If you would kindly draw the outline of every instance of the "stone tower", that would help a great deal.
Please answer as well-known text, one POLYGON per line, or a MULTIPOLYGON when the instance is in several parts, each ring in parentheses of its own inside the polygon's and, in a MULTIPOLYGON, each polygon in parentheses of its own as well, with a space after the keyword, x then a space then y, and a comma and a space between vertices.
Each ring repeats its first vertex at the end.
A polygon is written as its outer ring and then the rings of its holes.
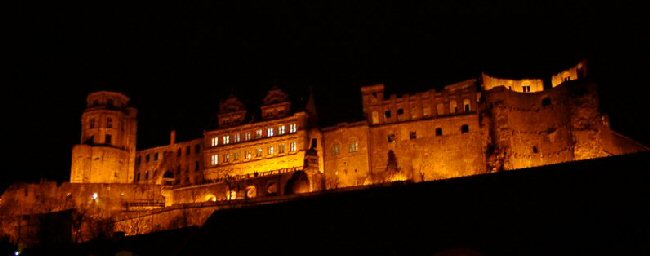
POLYGON ((132 183, 134 179, 134 168, 136 148, 137 110, 128 106, 129 98, 120 93, 104 91, 88 94, 87 101, 87 107, 82 115, 81 144, 73 146, 71 175, 70 182, 75 183, 132 183))

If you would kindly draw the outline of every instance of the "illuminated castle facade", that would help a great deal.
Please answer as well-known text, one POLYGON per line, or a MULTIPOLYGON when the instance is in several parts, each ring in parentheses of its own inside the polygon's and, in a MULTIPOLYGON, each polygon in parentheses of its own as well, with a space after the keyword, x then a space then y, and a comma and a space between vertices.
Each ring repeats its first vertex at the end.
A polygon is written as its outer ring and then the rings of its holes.
MULTIPOLYGON (((39 210, 38 200, 57 202, 37 213, 73 208, 81 209, 92 208, 118 220, 117 229, 130 234, 142 233, 142 224, 134 223, 131 213, 180 205, 213 203, 218 209, 220 202, 239 199, 252 200, 276 199, 302 193, 399 181, 420 182, 489 173, 643 151, 647 148, 611 130, 607 116, 600 113, 596 85, 588 79, 586 61, 552 76, 550 86, 541 79, 503 79, 484 74, 477 78, 445 86, 442 90, 432 90, 404 95, 385 95, 385 86, 381 84, 361 87, 361 97, 365 119, 328 127, 319 127, 314 101, 311 95, 303 107, 296 108, 281 89, 273 86, 261 103, 261 116, 255 118, 233 94, 219 104, 218 129, 205 131, 203 137, 187 141, 177 141, 173 130, 168 145, 136 151, 137 112, 125 95, 113 92, 96 92, 88 96, 86 109, 82 115, 81 144, 74 146, 70 183, 59 185, 28 185, 23 196, 16 187, 8 189, 3 196, 3 207, 8 207, 8 202, 16 202, 39 210), (40 190, 47 190, 47 200, 38 196, 40 190)), ((201 218, 197 217, 183 225, 201 224, 201 218)), ((175 222, 169 221, 161 226, 174 227, 175 222)))
MULTIPOLYGON (((384 84, 361 87, 363 110, 367 120, 319 128, 312 97, 303 109, 294 110, 288 96, 277 87, 272 88, 261 102, 261 118, 255 122, 245 107, 233 94, 221 103, 218 116, 219 128, 205 132, 203 138, 178 143, 172 131, 169 145, 135 151, 136 110, 128 105, 128 98, 121 93, 99 92, 88 95, 88 106, 82 117, 82 144, 74 146, 71 179, 72 183, 121 183, 154 184, 176 187, 213 183, 230 178, 256 177, 299 171, 306 172, 310 190, 326 188, 364 185, 393 180, 425 181, 537 166, 625 153, 641 149, 636 144, 610 130, 607 117, 599 113, 596 87, 588 81, 586 62, 581 63, 552 77, 551 87, 545 90, 543 79, 502 79, 483 74, 481 78, 464 81, 435 90, 405 95, 384 95, 384 84), (314 160, 311 166, 306 159, 314 160)), ((254 190, 275 191, 276 184, 254 190)))

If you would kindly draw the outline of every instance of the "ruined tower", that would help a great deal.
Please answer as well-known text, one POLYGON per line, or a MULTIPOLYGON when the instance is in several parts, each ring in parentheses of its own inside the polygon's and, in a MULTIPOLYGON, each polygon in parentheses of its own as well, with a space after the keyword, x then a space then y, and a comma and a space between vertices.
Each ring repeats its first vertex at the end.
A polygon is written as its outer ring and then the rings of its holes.
POLYGON ((82 115, 81 144, 73 146, 71 175, 70 182, 75 183, 132 183, 134 179, 134 165, 136 149, 137 112, 135 108, 128 106, 129 98, 120 93, 104 91, 89 94, 87 98, 87 107, 82 115))

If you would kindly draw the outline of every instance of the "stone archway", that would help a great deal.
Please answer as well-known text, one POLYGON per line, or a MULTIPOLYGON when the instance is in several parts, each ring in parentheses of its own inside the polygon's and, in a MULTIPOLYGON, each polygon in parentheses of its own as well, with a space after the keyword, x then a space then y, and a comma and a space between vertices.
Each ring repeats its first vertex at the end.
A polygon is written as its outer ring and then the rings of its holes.
POLYGON ((304 171, 298 171, 293 173, 291 177, 286 183, 284 189, 285 195, 289 195, 310 192, 310 181, 307 175, 304 171))

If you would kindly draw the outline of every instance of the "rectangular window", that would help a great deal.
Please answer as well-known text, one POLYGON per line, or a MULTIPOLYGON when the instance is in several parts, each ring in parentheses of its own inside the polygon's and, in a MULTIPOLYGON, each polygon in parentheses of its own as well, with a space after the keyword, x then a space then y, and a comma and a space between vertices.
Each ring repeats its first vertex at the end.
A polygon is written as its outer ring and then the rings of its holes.
POLYGON ((373 111, 372 114, 372 124, 378 124, 379 122, 378 112, 377 111, 373 111))
POLYGON ((286 145, 284 144, 279 144, 278 147, 278 153, 281 154, 285 153, 286 147, 286 145))
POLYGON ((290 152, 296 152, 297 150, 297 143, 295 142, 291 142, 290 145, 290 152))
POLYGON ((469 131, 469 125, 465 124, 464 123, 461 127, 461 133, 468 133, 469 131))
POLYGON ((278 128, 278 134, 281 135, 285 134, 285 128, 287 128, 283 125, 280 125, 278 128))
POLYGON ((441 136, 443 135, 443 131, 442 128, 436 128, 435 132, 436 136, 441 136))
POLYGON ((219 140, 218 136, 216 136, 212 138, 211 141, 211 146, 214 146, 212 147, 218 146, 219 142, 219 140))
POLYGON ((191 148, 192 147, 188 146, 186 148, 186 155, 190 155, 191 153, 191 148))
POLYGON ((386 119, 390 119, 392 116, 392 114, 390 110, 386 110, 385 113, 385 117, 386 119))
POLYGON ((275 151, 275 150, 274 146, 270 146, 269 148, 268 146, 268 155, 274 155, 275 151))
POLYGON ((417 135, 415 131, 411 131, 410 134, 410 139, 413 140, 417 138, 417 135))
POLYGON ((349 152, 357 152, 358 150, 358 142, 356 141, 352 141, 349 148, 349 152))
POLYGON ((244 138, 245 141, 249 141, 251 138, 251 134, 250 132, 246 132, 244 138))
POLYGON ((263 151, 263 150, 260 146, 258 149, 257 147, 256 153, 256 157, 262 157, 263 151))
POLYGON ((112 118, 108 117, 110 118, 107 118, 107 128, 111 128, 113 127, 113 123, 112 118))
POLYGON ((241 152, 240 154, 240 152, 237 152, 233 153, 233 161, 238 161, 240 157, 241 152))
POLYGON ((334 155, 339 155, 340 151, 340 146, 337 142, 336 145, 335 143, 332 150, 334 155))
POLYGON ((528 85, 524 85, 523 88, 523 92, 530 92, 530 86, 528 85))
POLYGON ((395 142, 396 138, 395 134, 390 134, 387 136, 387 141, 390 142, 388 143, 395 142))
POLYGON ((105 143, 108 144, 112 144, 112 135, 108 134, 106 134, 105 137, 105 143))
POLYGON ((252 155, 250 151, 245 151, 245 158, 246 160, 250 160, 252 157, 252 155))
POLYGON ((297 126, 294 122, 293 124, 290 124, 290 131, 288 132, 293 133, 297 132, 297 126))
POLYGON ((270 127, 271 128, 267 128, 267 136, 270 137, 274 136, 274 128, 270 127))
POLYGON ((213 154, 212 156, 211 154, 211 165, 217 165, 219 162, 219 158, 217 154, 213 154))
POLYGON ((431 108, 430 106, 427 106, 423 107, 423 116, 431 116, 431 108))
POLYGON ((95 119, 93 118, 91 118, 89 122, 89 128, 95 128, 95 119))
POLYGON ((159 159, 159 154, 157 151, 154 155, 154 161, 158 161, 159 159))
POLYGON ((234 135, 234 142, 236 143, 240 142, 241 138, 240 137, 240 133, 238 133, 234 135))
POLYGON ((230 160, 230 154, 224 154, 224 158, 223 161, 224 163, 228 163, 230 160))
POLYGON ((150 156, 148 153, 145 158, 146 162, 148 163, 150 160, 150 156))
POLYGON ((256 129, 256 139, 262 138, 263 134, 263 130, 262 129, 258 129, 257 131, 256 129))
POLYGON ((196 144, 195 147, 195 154, 199 155, 197 154, 199 154, 201 150, 201 146, 200 144, 196 144))
POLYGON ((404 109, 403 108, 399 108, 397 111, 398 116, 400 116, 404 114, 404 109))

